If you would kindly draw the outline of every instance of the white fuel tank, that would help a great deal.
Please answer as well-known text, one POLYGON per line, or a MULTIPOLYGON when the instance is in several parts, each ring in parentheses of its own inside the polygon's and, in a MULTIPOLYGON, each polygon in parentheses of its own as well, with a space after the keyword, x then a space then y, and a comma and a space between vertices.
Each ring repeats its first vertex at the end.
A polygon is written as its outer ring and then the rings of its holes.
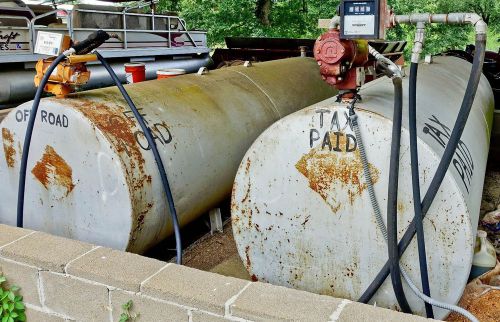
MULTIPOLYGON (((114 87, 83 92, 64 99, 48 98, 41 101, 33 136, 28 162, 24 221, 25 227, 131 252, 143 252, 172 233, 172 226, 164 193, 156 164, 144 135, 118 90, 114 87)), ((306 58, 295 58, 258 64, 249 67, 240 66, 210 72, 205 75, 190 74, 171 79, 157 80, 125 86, 153 133, 168 175, 181 225, 188 223, 218 204, 229 195, 237 168, 245 152, 258 135, 279 118, 331 96, 335 92, 322 82, 316 61, 306 58)), ((32 103, 28 102, 13 110, 0 125, 3 146, 0 150, 0 223, 16 225, 16 210, 21 148, 32 103)))
MULTIPOLYGON (((332 98, 292 114, 275 123, 258 138, 247 152, 237 173, 232 195, 232 219, 234 235, 240 256, 253 279, 357 301, 388 259, 387 245, 377 226, 364 177, 356 138, 348 119, 346 106, 332 98)), ((482 77, 474 104, 460 144, 440 190, 424 221, 431 293, 435 298, 448 303, 457 303, 466 284, 471 264, 489 145, 494 105, 492 91, 486 78, 482 77)), ((427 190, 448 140, 463 97, 472 65, 455 57, 435 57, 433 64, 421 64, 418 77, 418 143, 420 178, 423 196, 427 190)), ((376 194, 384 217, 386 212, 393 108, 393 84, 385 77, 366 84, 360 92, 363 100, 356 105, 359 124, 372 175, 376 194)), ((402 237, 413 217, 413 209, 407 110, 408 78, 403 83, 405 96, 398 196, 398 237, 402 237)), ((402 258, 402 263, 415 283, 420 287, 420 275, 415 238, 402 258)), ((399 310, 389 277, 371 300, 379 306, 399 310)), ((413 311, 424 316, 424 305, 405 284, 405 291, 413 311)), ((436 309, 436 318, 443 318, 448 312, 436 309)))

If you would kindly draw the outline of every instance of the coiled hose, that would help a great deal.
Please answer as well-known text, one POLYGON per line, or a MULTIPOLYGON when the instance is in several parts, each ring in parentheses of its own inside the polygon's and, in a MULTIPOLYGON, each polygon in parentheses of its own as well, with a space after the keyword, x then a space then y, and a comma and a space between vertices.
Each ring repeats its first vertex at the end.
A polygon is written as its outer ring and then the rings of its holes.
MULTIPOLYGON (((486 41, 486 34, 478 34, 476 37, 476 51, 471 72, 462 104, 449 140, 435 174, 427 192, 422 202, 422 217, 425 217, 439 189, 448 169, 459 142, 462 134, 475 97, 482 71, 482 67, 484 60, 486 41)), ((371 299, 390 273, 390 261, 388 261, 381 270, 360 298, 358 302, 366 303, 371 299)), ((416 232, 416 224, 414 219, 408 227, 399 243, 399 252, 400 256, 404 253, 411 242, 416 232)))
MULTIPOLYGON (((358 145, 361 160, 363 167, 363 173, 365 178, 365 182, 367 186, 371 204, 374 211, 378 227, 386 241, 388 240, 388 234, 386 226, 385 226, 378 202, 375 194, 367 157, 357 119, 357 116, 354 111, 355 100, 353 100, 350 110, 349 115, 355 134, 358 145)), ((480 322, 471 313, 461 307, 437 301, 422 293, 414 283, 409 276, 401 263, 399 263, 401 273, 404 279, 416 296, 433 306, 455 312, 462 315, 473 322, 480 322)))

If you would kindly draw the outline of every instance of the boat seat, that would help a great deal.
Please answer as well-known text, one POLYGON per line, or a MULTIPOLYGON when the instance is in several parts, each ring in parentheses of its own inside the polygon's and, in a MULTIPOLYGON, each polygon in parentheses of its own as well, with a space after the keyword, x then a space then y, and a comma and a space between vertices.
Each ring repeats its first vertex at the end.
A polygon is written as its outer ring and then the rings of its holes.
MULTIPOLYGON (((82 12, 74 10, 72 14, 73 22, 73 27, 78 28, 107 29, 123 29, 123 21, 121 16, 117 15, 102 13, 98 13, 82 12)), ((152 29, 152 26, 150 17, 132 16, 127 16, 126 21, 127 29, 140 30, 148 30, 152 29)), ((113 12, 120 12, 124 10, 124 7, 118 6, 107 6, 83 4, 76 4, 73 9, 106 11, 113 12)), ((155 29, 162 30, 167 30, 167 18, 155 18, 155 29)), ((173 30, 178 29, 179 25, 178 19, 171 19, 170 23, 173 30)), ((145 13, 144 9, 134 9, 127 12, 134 13, 145 13)), ((168 12, 168 15, 173 15, 177 16, 177 14, 172 12, 168 12)))
POLYGON ((77 9, 86 10, 94 10, 114 12, 121 12, 123 9, 123 7, 110 6, 102 6, 83 4, 78 4, 74 6, 72 14, 73 24, 74 28, 81 28, 104 29, 123 29, 122 17, 118 15, 108 14, 104 13, 100 13, 82 12, 76 11, 77 9))

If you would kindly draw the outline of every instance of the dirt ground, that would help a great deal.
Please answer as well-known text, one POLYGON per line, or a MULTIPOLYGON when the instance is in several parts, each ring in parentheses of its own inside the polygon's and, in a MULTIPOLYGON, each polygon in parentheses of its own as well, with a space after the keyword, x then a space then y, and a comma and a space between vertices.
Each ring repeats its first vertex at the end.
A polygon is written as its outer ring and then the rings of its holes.
POLYGON ((224 224, 223 233, 215 233, 212 236, 208 234, 193 244, 185 251, 184 258, 184 265, 201 270, 214 272, 222 275, 235 277, 250 280, 249 276, 238 254, 233 235, 230 220, 224 224))
MULTIPOLYGON (((500 287, 496 286, 496 290, 488 285, 494 284, 493 279, 500 274, 500 262, 496 268, 478 279, 473 280, 468 284, 460 301, 459 305, 469 311, 481 322, 496 322, 500 321, 500 287)), ((453 313, 448 317, 447 321, 458 322, 467 322, 468 320, 457 314, 453 313)))
MULTIPOLYGON (((488 285, 492 277, 500 274, 500 265, 497 265, 497 268, 479 280, 473 281, 467 286, 459 305, 469 311, 482 322, 496 322, 500 321, 500 289, 489 288, 488 285)), ((482 200, 480 218, 486 213, 495 209, 500 205, 500 170, 490 168, 486 174, 482 200)), ((451 314, 446 321, 461 322, 469 321, 458 314, 451 314)), ((490 234, 490 239, 495 242, 490 234)), ((500 260, 499 256, 496 257, 500 260)))

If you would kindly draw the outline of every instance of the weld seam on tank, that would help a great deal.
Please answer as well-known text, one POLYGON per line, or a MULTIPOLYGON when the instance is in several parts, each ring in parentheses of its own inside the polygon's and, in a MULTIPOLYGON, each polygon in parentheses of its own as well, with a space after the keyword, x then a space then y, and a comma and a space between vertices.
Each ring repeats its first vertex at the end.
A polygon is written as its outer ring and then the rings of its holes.
POLYGON ((282 117, 277 107, 277 106, 271 97, 260 85, 247 75, 246 74, 239 71, 232 70, 231 72, 233 72, 241 75, 248 79, 251 82, 268 98, 273 107, 273 112, 275 113, 276 119, 277 120, 281 119, 282 117))

